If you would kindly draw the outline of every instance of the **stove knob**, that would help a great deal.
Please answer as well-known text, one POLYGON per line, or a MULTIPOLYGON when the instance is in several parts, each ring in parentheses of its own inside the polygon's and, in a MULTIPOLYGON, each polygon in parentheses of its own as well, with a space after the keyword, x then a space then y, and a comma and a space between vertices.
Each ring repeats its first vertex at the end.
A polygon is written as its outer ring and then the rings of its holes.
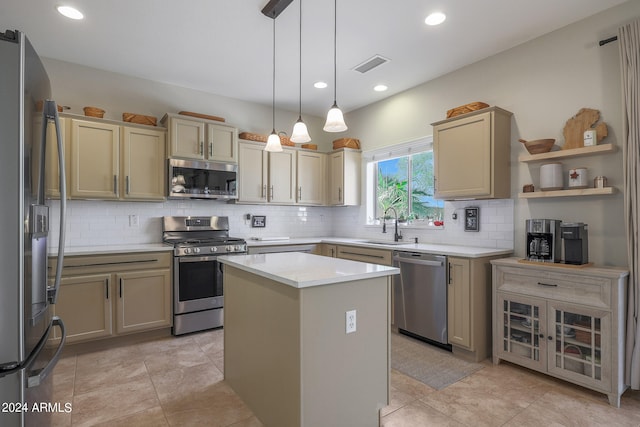
POLYGON ((210 252, 217 252, 218 248, 216 247, 211 247, 210 250, 210 252))
POLYGON ((193 251, 194 253, 198 253, 200 252, 200 248, 194 248, 193 251))
POLYGON ((235 248, 236 251, 242 251, 242 246, 240 245, 236 245, 235 248))
POLYGON ((233 252, 233 246, 227 245, 225 248, 227 252, 233 252))
POLYGON ((187 254, 191 253, 191 248, 185 248, 184 250, 185 254, 187 254))

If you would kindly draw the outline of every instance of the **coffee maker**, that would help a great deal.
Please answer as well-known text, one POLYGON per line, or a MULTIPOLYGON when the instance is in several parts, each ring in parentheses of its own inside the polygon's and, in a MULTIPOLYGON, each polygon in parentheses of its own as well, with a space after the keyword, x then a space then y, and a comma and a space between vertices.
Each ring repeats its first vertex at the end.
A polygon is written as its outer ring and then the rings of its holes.
POLYGON ((564 263, 580 265, 588 263, 588 241, 587 224, 581 223, 561 223, 561 232, 564 243, 564 263))
POLYGON ((530 219, 526 221, 526 238, 527 244, 526 249, 527 255, 526 259, 530 261, 547 262, 560 262, 561 248, 560 225, 562 221, 551 219, 530 219))

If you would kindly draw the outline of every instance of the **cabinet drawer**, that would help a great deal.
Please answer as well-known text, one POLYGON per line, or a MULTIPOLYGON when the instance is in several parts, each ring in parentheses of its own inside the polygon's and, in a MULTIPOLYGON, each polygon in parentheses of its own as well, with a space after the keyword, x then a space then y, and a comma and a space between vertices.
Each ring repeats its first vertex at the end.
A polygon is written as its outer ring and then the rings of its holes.
POLYGON ((391 251, 378 249, 374 249, 350 246, 337 246, 337 257, 339 258, 384 265, 392 265, 392 256, 391 251))
MULTIPOLYGON (((161 252, 123 253, 107 255, 89 255, 67 256, 64 259, 63 276, 71 276, 89 274, 107 273, 145 269, 150 270, 170 268, 172 256, 171 252, 161 252)), ((48 264, 48 273, 49 277, 55 275, 56 271, 56 257, 50 257, 48 264)))
POLYGON ((600 308, 609 309, 611 305, 611 281, 606 278, 573 274, 569 272, 532 270, 524 268, 498 266, 496 270, 498 286, 496 290, 510 292, 577 304, 581 304, 600 308))

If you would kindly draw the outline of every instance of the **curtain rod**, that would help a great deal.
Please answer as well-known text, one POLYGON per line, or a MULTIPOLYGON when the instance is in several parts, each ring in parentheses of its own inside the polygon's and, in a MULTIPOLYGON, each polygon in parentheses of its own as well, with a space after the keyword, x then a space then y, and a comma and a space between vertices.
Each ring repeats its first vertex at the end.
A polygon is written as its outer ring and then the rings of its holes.
POLYGON ((616 36, 614 36, 607 39, 601 40, 599 42, 599 46, 602 46, 611 42, 618 40, 618 37, 616 36))

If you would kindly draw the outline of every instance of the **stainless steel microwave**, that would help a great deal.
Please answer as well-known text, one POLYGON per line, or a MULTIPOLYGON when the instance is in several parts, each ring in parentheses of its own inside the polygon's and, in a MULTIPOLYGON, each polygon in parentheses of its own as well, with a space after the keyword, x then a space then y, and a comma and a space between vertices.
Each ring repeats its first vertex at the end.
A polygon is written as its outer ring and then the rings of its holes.
POLYGON ((197 161, 174 159, 168 159, 168 198, 173 199, 181 198, 204 199, 237 199, 237 165, 235 164, 204 161, 197 161))

